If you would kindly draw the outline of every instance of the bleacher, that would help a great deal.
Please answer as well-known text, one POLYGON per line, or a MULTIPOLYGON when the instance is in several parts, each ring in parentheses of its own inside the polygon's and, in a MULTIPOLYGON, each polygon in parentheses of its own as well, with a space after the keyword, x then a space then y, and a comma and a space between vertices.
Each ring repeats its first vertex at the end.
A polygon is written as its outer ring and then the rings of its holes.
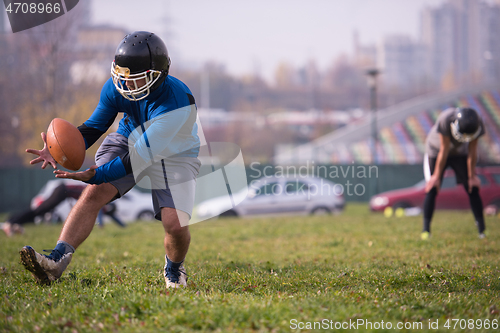
MULTIPOLYGON (((423 99, 404 105, 391 107, 387 110, 381 110, 377 118, 378 126, 377 164, 418 164, 422 162, 424 154, 426 136, 435 122, 440 112, 450 107, 471 107, 477 110, 483 119, 486 131, 486 135, 479 140, 479 162, 485 164, 500 164, 500 90, 489 89, 477 92, 457 94, 447 101, 446 96, 431 96, 427 100, 423 99), (418 105, 423 105, 419 112, 418 105)), ((367 164, 372 163, 372 143, 370 121, 368 116, 363 124, 357 124, 342 132, 329 134, 309 144, 298 147, 287 156, 277 156, 274 161, 279 164, 300 163, 307 159, 314 160, 318 163, 326 163, 343 164, 358 163, 367 164)))

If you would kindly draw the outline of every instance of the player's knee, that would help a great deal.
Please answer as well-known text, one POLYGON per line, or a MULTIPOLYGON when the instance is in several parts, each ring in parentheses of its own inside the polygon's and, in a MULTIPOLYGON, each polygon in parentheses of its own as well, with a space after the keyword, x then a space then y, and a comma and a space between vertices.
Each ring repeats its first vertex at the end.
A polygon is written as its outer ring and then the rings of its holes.
POLYGON ((469 194, 470 197, 474 197, 479 196, 479 188, 475 186, 473 187, 472 188, 469 194))
POLYGON ((186 228, 181 226, 178 220, 179 219, 169 219, 171 220, 166 220, 162 221, 164 228, 165 232, 173 236, 179 235, 185 232, 186 228))
POLYGON ((82 193, 79 200, 83 200, 86 204, 99 206, 103 206, 113 199, 117 192, 118 191, 114 188, 105 187, 100 185, 88 185, 82 193))
POLYGON ((177 235, 186 232, 189 217, 188 217, 186 213, 177 210, 173 208, 162 208, 161 213, 162 219, 162 223, 166 232, 172 235, 177 235))
POLYGON ((172 236, 178 236, 184 233, 186 228, 182 227, 178 224, 174 224, 166 225, 164 223, 164 228, 166 233, 172 236))
POLYGON ((435 198, 436 197, 438 192, 436 187, 433 187, 427 194, 427 196, 431 198, 435 198))

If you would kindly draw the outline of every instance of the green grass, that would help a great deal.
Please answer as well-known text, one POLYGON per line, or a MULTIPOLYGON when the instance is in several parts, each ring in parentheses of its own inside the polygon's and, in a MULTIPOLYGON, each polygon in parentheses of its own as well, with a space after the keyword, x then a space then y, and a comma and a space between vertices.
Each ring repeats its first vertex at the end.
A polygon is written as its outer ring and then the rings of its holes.
MULTIPOLYGON (((61 226, 28 226, 25 235, 9 239, 0 234, 0 331, 27 332, 118 332, 188 332, 192 331, 241 332, 295 332, 293 323, 327 320, 335 322, 355 322, 362 319, 373 323, 390 322, 394 329, 399 321, 412 325, 420 322, 423 328, 406 331, 426 331, 430 322, 438 322, 440 332, 460 331, 466 322, 450 322, 451 329, 444 327, 447 319, 481 320, 500 321, 500 230, 498 218, 487 218, 488 239, 478 239, 471 212, 436 212, 432 239, 427 242, 420 241, 421 217, 385 218, 380 214, 371 214, 365 205, 350 205, 344 214, 337 216, 245 219, 229 219, 199 223, 191 227, 192 242, 186 263, 189 277, 187 289, 166 292, 162 275, 163 259, 162 228, 160 223, 135 223, 124 229, 109 224, 103 229, 96 228, 88 239, 77 251, 70 266, 59 282, 46 286, 34 284, 32 276, 20 266, 18 252, 23 245, 30 244, 38 251, 53 248, 61 226)), ((491 328, 487 330, 474 328, 467 331, 499 331, 491 328)), ((360 325, 357 331, 366 331, 367 326, 360 325)))

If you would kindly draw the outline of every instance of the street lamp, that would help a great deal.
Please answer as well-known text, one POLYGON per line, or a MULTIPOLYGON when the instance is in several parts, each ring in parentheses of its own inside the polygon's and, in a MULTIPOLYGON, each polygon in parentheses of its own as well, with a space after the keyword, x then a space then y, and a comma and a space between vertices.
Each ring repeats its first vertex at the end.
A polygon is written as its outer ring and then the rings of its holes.
POLYGON ((376 94, 377 86, 377 79, 376 81, 377 75, 381 73, 378 69, 372 68, 365 71, 368 81, 368 85, 370 89, 371 109, 372 110, 371 117, 371 123, 372 127, 371 131, 372 141, 372 164, 378 164, 377 151, 377 144, 378 140, 377 133, 377 119, 376 115, 377 111, 377 98, 376 94))
MULTIPOLYGON (((378 69, 372 68, 365 71, 368 81, 368 85, 370 89, 371 109, 372 109, 371 116, 371 122, 372 150, 372 162, 375 166, 378 164, 377 151, 377 144, 378 140, 377 131, 377 119, 376 115, 377 111, 377 100, 376 96, 377 84, 377 75, 381 73, 378 69)), ((378 177, 370 180, 370 185, 371 191, 372 196, 376 195, 378 192, 378 177)))

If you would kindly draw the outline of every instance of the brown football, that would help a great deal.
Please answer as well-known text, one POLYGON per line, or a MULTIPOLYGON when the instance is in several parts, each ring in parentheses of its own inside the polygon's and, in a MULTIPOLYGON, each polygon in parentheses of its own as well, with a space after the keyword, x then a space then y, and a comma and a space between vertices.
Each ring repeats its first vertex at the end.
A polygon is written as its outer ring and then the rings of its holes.
POLYGON ((47 146, 52 157, 64 168, 75 171, 81 168, 85 158, 85 150, 86 152, 85 142, 79 130, 73 125, 67 121, 59 118, 56 118, 51 121, 47 131, 47 146))

